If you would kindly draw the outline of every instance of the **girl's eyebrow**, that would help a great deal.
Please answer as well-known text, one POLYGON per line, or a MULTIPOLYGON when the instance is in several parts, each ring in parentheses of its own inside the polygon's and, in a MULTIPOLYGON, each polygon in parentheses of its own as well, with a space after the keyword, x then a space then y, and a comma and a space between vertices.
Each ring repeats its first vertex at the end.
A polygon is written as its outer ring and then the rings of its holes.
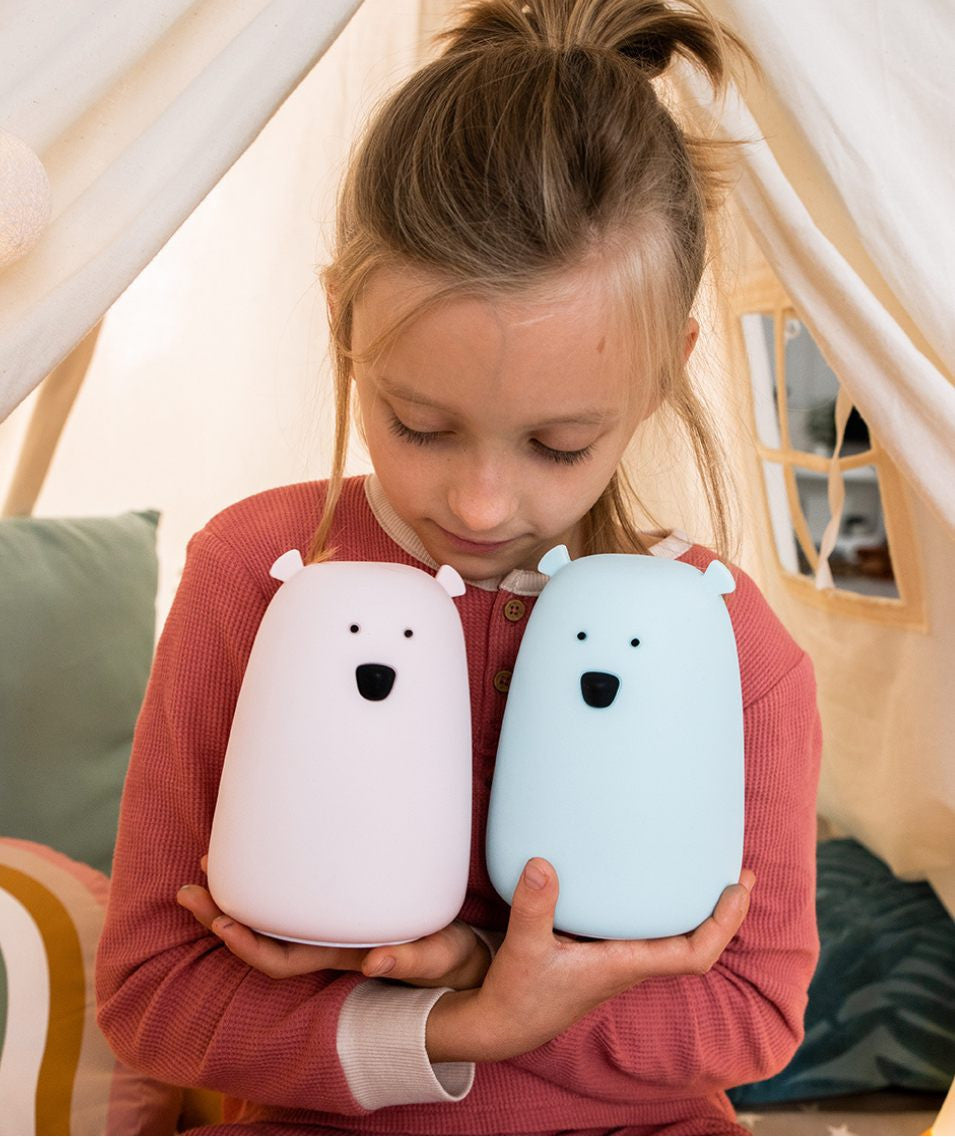
MULTIPOLYGON (((585 408, 573 414, 555 417, 536 425, 540 428, 561 425, 604 425, 616 419, 616 415, 611 411, 598 408, 585 408)), ((386 394, 401 400, 451 415, 455 414, 454 410, 422 396, 411 389, 381 376, 377 381, 386 394)))

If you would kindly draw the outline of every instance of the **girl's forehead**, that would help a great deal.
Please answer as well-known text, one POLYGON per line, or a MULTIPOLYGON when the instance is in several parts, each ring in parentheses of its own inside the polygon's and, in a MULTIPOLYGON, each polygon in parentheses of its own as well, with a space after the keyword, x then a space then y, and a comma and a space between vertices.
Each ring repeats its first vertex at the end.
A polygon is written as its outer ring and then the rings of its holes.
POLYGON ((410 315, 397 334, 388 340, 387 347, 399 353, 439 349, 469 352, 477 347, 482 353, 531 351, 538 357, 564 358, 569 350, 578 363, 578 356, 611 354, 616 341, 621 340, 617 308, 600 289, 584 278, 577 287, 537 288, 516 294, 479 294, 462 290, 435 300, 435 290, 393 272, 379 271, 355 303, 353 324, 354 348, 359 352, 410 315))
POLYGON ((574 418, 582 422, 620 417, 643 398, 646 389, 634 367, 632 344, 615 304, 591 273, 578 272, 515 295, 480 295, 457 292, 433 305, 421 305, 434 293, 434 284, 415 274, 379 270, 355 305, 352 344, 359 355, 406 312, 422 308, 373 360, 364 360, 384 392, 436 407, 462 406, 475 396, 499 401, 499 410, 516 409, 523 415, 529 404, 543 413, 542 421, 574 418))
MULTIPOLYGON (((614 387, 621 369, 617 338, 600 313, 584 303, 560 305, 542 304, 531 309, 503 307, 477 300, 459 299, 428 310, 401 331, 377 359, 373 372, 391 377, 393 385, 427 387, 432 383, 454 388, 456 377, 481 381, 491 395, 496 387, 508 387, 516 382, 543 395, 549 390, 572 392, 579 387, 614 387)), ((359 349, 364 334, 358 317, 355 331, 359 349)), ((370 323, 366 331, 375 334, 370 323)))

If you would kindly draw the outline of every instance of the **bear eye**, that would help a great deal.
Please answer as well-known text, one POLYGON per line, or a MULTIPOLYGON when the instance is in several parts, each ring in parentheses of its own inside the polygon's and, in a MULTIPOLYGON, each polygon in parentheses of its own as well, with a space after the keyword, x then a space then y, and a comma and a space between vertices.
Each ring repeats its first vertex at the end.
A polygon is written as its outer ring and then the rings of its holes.
POLYGON ((411 638, 414 634, 412 629, 405 629, 404 634, 405 638, 411 638))
POLYGON ((631 646, 635 647, 639 646, 640 642, 641 641, 637 638, 633 638, 630 642, 631 646))
POLYGON ((577 635, 578 640, 585 640, 587 637, 587 633, 583 631, 579 631, 577 635))
POLYGON ((352 624, 350 627, 350 632, 354 634, 359 632, 360 629, 358 624, 352 624))

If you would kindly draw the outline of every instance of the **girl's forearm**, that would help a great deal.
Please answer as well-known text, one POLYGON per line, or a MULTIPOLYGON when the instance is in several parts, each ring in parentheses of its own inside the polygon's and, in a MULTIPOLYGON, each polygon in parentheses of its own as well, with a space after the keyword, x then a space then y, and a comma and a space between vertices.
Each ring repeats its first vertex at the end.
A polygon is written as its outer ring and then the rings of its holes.
POLYGON ((432 1007, 426 1023, 426 1049, 431 1062, 464 1061, 468 1062, 497 1060, 504 1055, 495 1051, 495 1046, 500 1047, 503 1040, 493 1038, 494 1033, 482 1020, 478 1002, 479 988, 447 992, 432 1007))

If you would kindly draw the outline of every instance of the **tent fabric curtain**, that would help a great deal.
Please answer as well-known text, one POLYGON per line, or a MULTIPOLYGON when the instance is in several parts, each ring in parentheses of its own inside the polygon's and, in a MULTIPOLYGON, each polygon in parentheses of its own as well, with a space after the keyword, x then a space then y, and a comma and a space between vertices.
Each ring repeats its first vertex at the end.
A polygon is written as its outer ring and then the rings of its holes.
POLYGON ((735 191, 748 225, 787 291, 812 327, 814 337, 881 444, 947 527, 955 534, 955 328, 950 316, 955 272, 955 229, 948 215, 955 160, 951 123, 955 118, 955 84, 949 63, 955 48, 955 22, 935 3, 917 7, 876 0, 862 8, 819 0, 770 6, 757 0, 716 0, 710 7, 743 37, 765 69, 762 83, 746 83, 742 96, 733 90, 718 108, 700 79, 684 70, 681 79, 707 126, 726 137, 746 139, 744 172, 735 191))
POLYGON ((49 1, 6 7, 0 50, 0 128, 26 144, 42 160, 52 187, 52 220, 30 252, 0 273, 0 421, 80 342, 259 133, 276 109, 312 68, 358 7, 361 0, 175 0, 131 5, 120 0, 77 0, 67 5, 49 1))
MULTIPOLYGON (((750 46, 764 72, 758 81, 745 77, 718 105, 700 79, 683 68, 675 83, 689 114, 706 134, 746 140, 734 199, 747 227, 845 389, 839 409, 843 423, 851 399, 904 482, 918 548, 891 550, 897 572, 922 574, 927 606, 922 626, 903 626, 884 619, 886 602, 877 599, 849 614, 831 584, 822 547, 816 585, 822 602, 808 604, 803 590, 787 586, 768 524, 759 541, 760 581, 774 606, 815 661, 825 742, 819 811, 841 832, 856 836, 903 877, 929 879, 955 915, 955 788, 949 762, 955 746, 955 711, 944 695, 955 669, 950 579, 955 556, 955 332, 949 315, 955 270, 955 230, 947 214, 955 165, 953 141, 955 22, 943 4, 872 0, 864 6, 818 0, 768 5, 761 0, 712 0, 710 7, 750 46)), ((731 361, 741 384, 748 384, 747 359, 740 353, 731 361)), ((838 508, 842 498, 834 462, 829 499, 838 508)), ((753 460, 750 480, 758 486, 763 474, 753 460)))
MULTIPOLYGON (((107 516, 133 509, 160 510, 157 633, 161 630, 176 590, 188 538, 222 508, 272 486, 328 477, 334 429, 327 307, 317 272, 331 257, 337 190, 352 147, 373 107, 419 64, 423 31, 415 3, 363 0, 339 36, 268 121, 257 137, 109 308, 83 383, 56 446, 55 456, 36 499, 35 514, 42 517, 107 516)), ((29 504, 38 485, 38 446, 49 452, 50 395, 59 382, 61 364, 54 373, 0 424, 0 483, 17 489, 17 509, 29 504), (44 433, 32 444, 34 420, 44 433)), ((349 473, 362 473, 367 467, 357 441, 350 456, 349 473)))

